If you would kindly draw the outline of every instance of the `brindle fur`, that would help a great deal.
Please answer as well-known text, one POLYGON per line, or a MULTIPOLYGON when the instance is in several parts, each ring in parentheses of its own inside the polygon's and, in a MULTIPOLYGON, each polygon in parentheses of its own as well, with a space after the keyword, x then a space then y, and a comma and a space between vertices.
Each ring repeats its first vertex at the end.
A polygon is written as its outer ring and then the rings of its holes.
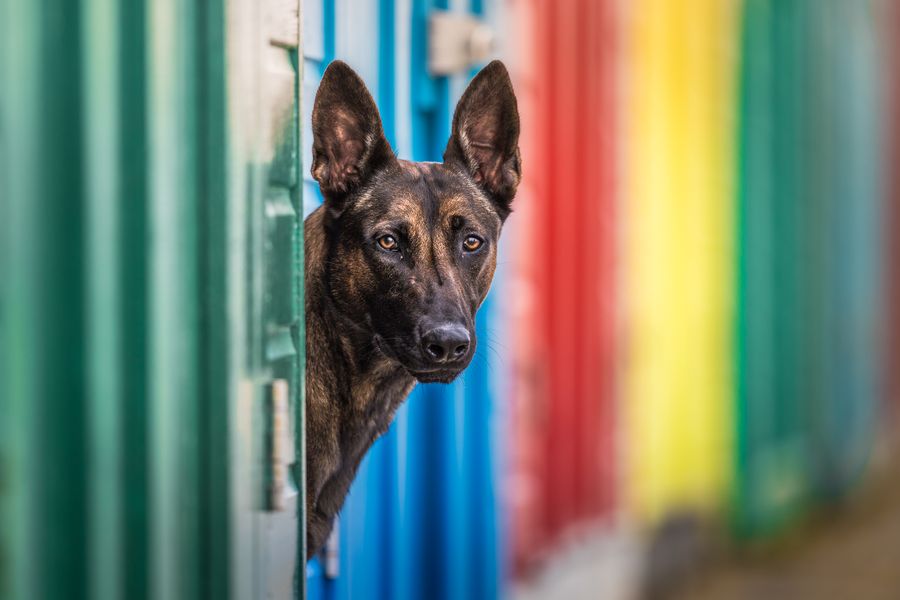
POLYGON ((307 419, 307 552, 310 557, 323 545, 360 462, 372 443, 387 430, 397 409, 418 381, 451 382, 471 360, 475 344, 474 314, 486 296, 495 269, 498 238, 520 178, 516 100, 505 67, 495 60, 477 75, 459 102, 443 163, 415 163, 396 159, 384 136, 377 109, 362 80, 345 64, 337 60, 328 67, 316 97, 313 115, 313 175, 319 183, 326 203, 306 219, 307 419), (450 322, 464 325, 472 340, 464 360, 445 368, 431 366, 420 345, 425 322, 450 322), (377 246, 377 238, 388 232, 399 241, 399 252, 389 252, 377 246), (463 252, 462 239, 473 234, 485 241, 477 253, 463 252))

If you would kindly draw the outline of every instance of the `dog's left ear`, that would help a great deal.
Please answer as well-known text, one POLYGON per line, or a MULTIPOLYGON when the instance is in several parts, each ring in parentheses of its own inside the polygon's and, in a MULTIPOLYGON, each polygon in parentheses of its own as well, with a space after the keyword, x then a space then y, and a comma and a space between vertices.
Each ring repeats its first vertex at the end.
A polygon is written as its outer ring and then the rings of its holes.
POLYGON ((454 162, 463 166, 495 203, 501 218, 507 217, 521 176, 521 160, 518 146, 519 130, 519 119, 516 99, 508 73, 502 62, 495 60, 482 69, 471 82, 457 105, 453 120, 452 133, 444 154, 445 163, 454 162))

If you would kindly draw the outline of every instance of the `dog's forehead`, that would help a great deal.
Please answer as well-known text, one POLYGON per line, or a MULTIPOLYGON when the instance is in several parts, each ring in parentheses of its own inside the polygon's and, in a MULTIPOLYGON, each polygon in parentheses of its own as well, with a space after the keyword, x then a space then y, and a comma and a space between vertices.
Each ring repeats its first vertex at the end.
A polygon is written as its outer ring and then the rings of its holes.
POLYGON ((499 223, 499 218, 493 206, 480 189, 468 178, 441 163, 398 160, 400 169, 377 179, 373 187, 366 191, 358 206, 366 212, 367 220, 379 221, 388 220, 411 220, 434 225, 450 216, 458 215, 487 224, 495 222, 499 223))
POLYGON ((415 195, 435 201, 442 202, 448 199, 467 199, 477 204, 482 197, 480 190, 465 176, 441 163, 431 162, 418 162, 399 160, 401 176, 393 180, 400 187, 415 195))

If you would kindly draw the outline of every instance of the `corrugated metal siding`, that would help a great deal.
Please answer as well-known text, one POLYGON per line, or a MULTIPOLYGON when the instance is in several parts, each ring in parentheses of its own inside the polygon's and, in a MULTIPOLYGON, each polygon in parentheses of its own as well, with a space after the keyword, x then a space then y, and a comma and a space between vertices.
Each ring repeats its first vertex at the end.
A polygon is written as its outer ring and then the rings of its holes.
POLYGON ((826 294, 832 298, 833 311, 825 315, 831 334, 825 345, 830 351, 824 371, 826 389, 814 423, 818 444, 815 450, 818 461, 817 492, 827 498, 846 493, 862 476, 877 437, 884 390, 883 381, 884 331, 887 325, 884 302, 884 265, 882 227, 884 220, 884 178, 880 159, 883 151, 885 120, 881 51, 876 33, 878 26, 871 2, 858 0, 847 2, 822 3, 817 7, 826 21, 823 56, 830 58, 833 70, 827 79, 836 102, 835 119, 824 109, 821 121, 813 126, 821 132, 830 121, 833 132, 834 165, 823 164, 822 173, 832 173, 832 186, 821 191, 832 203, 832 219, 820 241, 825 263, 833 272, 826 294))
MULTIPOLYGON (((490 347, 495 340, 492 296, 497 295, 502 275, 499 271, 494 288, 478 315, 479 348, 473 362, 460 381, 449 386, 421 385, 412 393, 387 434, 375 444, 361 466, 339 518, 339 558, 333 579, 318 560, 311 562, 308 570, 310 598, 494 598, 500 594, 501 570, 495 484, 497 438, 495 376, 498 367, 490 347)), ((387 137, 402 158, 440 161, 449 134, 451 111, 467 78, 432 78, 426 74, 428 15, 432 9, 447 8, 446 3, 417 0, 346 1, 338 2, 308 0, 304 30, 312 41, 311 52, 305 50, 306 64, 311 66, 304 84, 306 104, 304 154, 309 159, 311 105, 318 79, 331 57, 345 60, 362 75, 379 106, 387 137), (315 54, 321 39, 333 43, 332 53, 315 54)), ((321 199, 311 180, 306 181, 306 212, 313 210, 321 199)), ((481 10, 480 4, 453 3, 456 10, 481 10)))
POLYGON ((740 139, 740 220, 738 356, 739 378, 738 390, 737 521, 741 534, 766 533, 798 515, 817 494, 832 498, 861 476, 874 442, 881 392, 883 308, 881 224, 882 220, 881 127, 881 90, 877 78, 879 65, 871 6, 866 2, 771 2, 747 1, 744 17, 740 139))
POLYGON ((520 569, 559 543, 564 534, 610 515, 615 493, 614 436, 615 269, 617 234, 615 223, 615 47, 617 42, 612 2, 587 1, 558 3, 529 1, 517 3, 513 67, 524 127, 521 145, 525 172, 511 226, 514 237, 514 270, 509 349, 514 359, 511 395, 514 435, 509 475, 513 562, 520 569))
MULTIPOLYGON (((807 26, 799 11, 800 3, 754 1, 745 3, 741 91, 740 240, 739 344, 738 349, 738 496, 741 500, 739 519, 749 529, 765 527, 764 523, 776 522, 797 511, 808 493, 811 468, 807 425, 810 415, 800 388, 801 368, 798 357, 804 343, 800 329, 808 317, 797 295, 806 287, 800 267, 799 248, 807 219, 800 212, 801 184, 799 180, 805 169, 799 130, 807 104, 808 89, 803 80, 802 46, 807 26)), ((810 216, 818 220, 820 210, 810 216)))
POLYGON ((738 24, 738 2, 646 0, 630 3, 626 25, 628 89, 625 134, 627 141, 623 208, 625 223, 623 264, 625 272, 624 300, 628 326, 622 403, 625 421, 628 504, 634 513, 651 522, 679 508, 716 509, 722 506, 731 486, 733 365, 731 361, 733 305, 733 237, 734 223, 733 96, 738 24))
POLYGON ((84 344, 87 328, 84 299, 89 290, 82 276, 87 224, 85 186, 80 157, 83 134, 80 126, 82 85, 77 69, 69 69, 53 56, 67 57, 77 66, 81 59, 81 17, 78 5, 62 2, 4 3, 1 22, 3 50, 2 154, 4 174, 0 180, 3 218, 0 224, 5 254, 0 323, 3 359, 0 394, 3 420, 3 549, 1 592, 19 598, 86 598, 90 591, 92 566, 76 541, 93 539, 88 523, 90 483, 86 475, 89 459, 88 412, 88 357, 76 350, 84 344), (50 579, 41 576, 45 569, 54 574, 50 579))
MULTIPOLYGON (((295 79, 288 38, 273 51, 260 4, 235 0, 229 7, 247 18, 228 28, 224 1, 197 4, 103 0, 16 2, 0 7, 0 87, 4 89, 0 112, 0 224, 3 249, 0 309, 1 486, 0 597, 17 599, 68 598, 228 598, 292 593, 297 515, 259 510, 264 482, 255 477, 261 463, 262 385, 272 375, 289 380, 291 391, 301 391, 302 350, 292 344, 292 333, 302 338, 297 248, 303 233, 295 216, 297 145, 295 79), (287 337, 278 357, 263 358, 271 325, 287 337), (262 214, 273 190, 285 211, 267 222, 262 214), (225 62, 226 48, 238 55, 252 60, 225 62), (264 255, 267 243, 279 256, 264 255)), ((296 4, 278 3, 281 31, 297 21, 296 4)))
POLYGON ((888 76, 888 83, 891 87, 888 93, 888 107, 890 123, 885 170, 888 176, 887 200, 889 213, 889 231, 886 248, 889 285, 888 305, 890 309, 889 350, 886 366, 888 377, 890 409, 893 415, 893 432, 900 433, 900 312, 897 308, 900 304, 900 233, 900 170, 894 167, 900 163, 900 3, 889 3, 885 28, 887 35, 889 56, 885 63, 888 76))

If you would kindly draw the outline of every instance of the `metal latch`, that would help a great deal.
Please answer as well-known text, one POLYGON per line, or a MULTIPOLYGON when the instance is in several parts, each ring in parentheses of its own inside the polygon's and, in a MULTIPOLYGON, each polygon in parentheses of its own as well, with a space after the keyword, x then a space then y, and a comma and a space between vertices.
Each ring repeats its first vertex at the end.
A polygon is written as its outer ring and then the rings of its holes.
POLYGON ((432 11, 429 20, 429 55, 428 68, 431 75, 449 75, 464 72, 489 58, 494 47, 495 34, 487 24, 471 15, 444 11, 432 11))
POLYGON ((288 500, 299 493, 291 475, 291 468, 295 461, 294 434, 290 408, 289 385, 285 379, 278 379, 265 386, 268 418, 267 434, 265 439, 268 461, 266 466, 265 509, 271 511, 281 511, 289 507, 288 500))

